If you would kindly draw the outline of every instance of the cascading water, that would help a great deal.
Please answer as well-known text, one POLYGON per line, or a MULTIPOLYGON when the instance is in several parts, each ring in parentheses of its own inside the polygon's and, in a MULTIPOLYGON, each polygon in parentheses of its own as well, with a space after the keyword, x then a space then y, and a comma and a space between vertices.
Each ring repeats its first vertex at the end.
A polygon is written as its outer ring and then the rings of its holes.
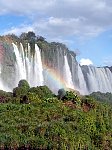
POLYGON ((31 86, 39 86, 44 84, 48 86, 53 92, 57 93, 57 92, 59 88, 63 88, 65 83, 65 87, 70 88, 77 90, 82 94, 88 94, 94 92, 100 91, 104 93, 108 92, 112 92, 112 69, 107 67, 102 68, 98 68, 91 66, 80 66, 77 62, 74 55, 71 55, 71 54, 68 50, 64 51, 65 47, 63 48, 62 48, 55 43, 53 49, 43 50, 41 52, 37 44, 35 44, 35 51, 33 52, 31 48, 29 42, 26 46, 26 48, 23 47, 22 43, 18 44, 19 45, 12 43, 12 46, 7 47, 10 49, 6 47, 2 45, 0 50, 1 52, 1 59, 2 57, 0 64, 0 89, 8 91, 11 91, 18 84, 19 80, 24 79, 28 81, 31 86), (43 61, 44 66, 44 70, 43 68, 42 63, 43 61), (54 75, 57 80, 54 80, 54 75), (14 51, 15 57, 13 54, 14 51), (41 57, 42 54, 42 59, 41 57), (3 58, 6 57, 5 59, 3 58))
POLYGON ((17 67, 17 78, 18 80, 22 79, 26 79, 26 72, 25 67, 24 64, 25 66, 24 61, 24 57, 22 60, 22 54, 23 56, 22 50, 20 53, 16 44, 12 43, 13 44, 14 52, 16 57, 17 67))
POLYGON ((92 67, 88 67, 89 69, 88 77, 89 87, 90 88, 89 92, 92 93, 90 92, 95 92, 100 91, 105 93, 106 92, 112 92, 112 75, 111 71, 107 68, 97 68, 90 66, 92 67))
POLYGON ((72 77, 70 69, 67 58, 66 54, 64 57, 64 64, 65 62, 64 67, 64 78, 66 83, 66 87, 69 88, 74 89, 73 80, 72 82, 72 77))
POLYGON ((84 74, 83 76, 82 70, 79 64, 78 65, 78 78, 79 82, 77 88, 78 86, 78 90, 79 90, 81 94, 88 94, 88 92, 85 79, 84 78, 84 74))
POLYGON ((28 48, 26 52, 24 49, 22 43, 20 43, 20 51, 18 48, 16 44, 12 43, 13 45, 14 51, 16 58, 16 64, 17 62, 16 69, 17 81, 15 82, 19 83, 17 82, 22 79, 26 79, 30 84, 32 86, 38 86, 43 85, 44 80, 43 77, 43 71, 41 57, 40 51, 36 43, 35 46, 35 52, 33 57, 30 53, 30 46, 28 43, 28 48))
POLYGON ((34 63, 34 76, 36 85, 43 85, 44 80, 43 75, 43 69, 42 64, 40 51, 38 46, 37 45, 36 43, 35 45, 35 50, 34 63))

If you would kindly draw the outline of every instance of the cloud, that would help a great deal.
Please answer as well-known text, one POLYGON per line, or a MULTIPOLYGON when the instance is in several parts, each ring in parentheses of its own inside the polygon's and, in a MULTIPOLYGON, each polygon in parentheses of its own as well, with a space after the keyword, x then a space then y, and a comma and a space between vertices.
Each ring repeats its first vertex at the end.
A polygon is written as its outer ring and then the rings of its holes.
MULTIPOLYGON (((69 36, 74 36, 78 37, 89 38, 97 36, 103 32, 112 28, 112 19, 110 19, 112 15, 112 2, 109 0, 85 0, 87 1, 81 0, 45 0, 34 0, 30 1, 26 0, 18 0, 20 1, 10 0, 1 0, 0 3, 0 8, 1 12, 0 13, 1 15, 9 13, 12 14, 19 15, 23 15, 29 17, 29 19, 32 19, 33 24, 32 22, 31 28, 32 28, 37 32, 43 35, 48 36, 52 38, 57 37, 57 38, 61 38, 69 36)), ((16 32, 17 29, 8 29, 15 32, 16 32)), ((25 29, 24 25, 22 29, 18 30, 20 31, 25 29)), ((26 25, 26 29, 27 27, 29 25, 26 25)))
POLYGON ((81 38, 82 37, 86 37, 84 38, 96 36, 103 31, 103 29, 96 26, 90 25, 92 26, 85 25, 87 26, 82 26, 82 23, 85 24, 85 19, 81 18, 72 18, 68 19, 62 18, 58 18, 50 17, 50 18, 39 20, 38 22, 34 22, 33 24, 29 26, 30 25, 21 25, 17 27, 10 27, 12 28, 7 30, 9 31, 5 31, 4 34, 11 33, 17 34, 17 35, 21 33, 22 32, 27 32, 29 30, 35 31, 35 33, 42 35, 46 36, 44 37, 49 37, 51 39, 56 39, 57 36, 57 39, 63 39, 63 37, 76 36, 81 38))
POLYGON ((14 13, 19 15, 20 14, 26 15, 38 13, 42 11, 44 11, 50 7, 54 1, 55 0, 46 0, 48 1, 40 0, 36 1, 38 0, 27 1, 29 0, 18 0, 20 1, 12 0, 7 0, 9 1, 5 0, 1 0, 0 3, 0 14, 9 13, 14 13))
POLYGON ((75 36, 92 37, 96 36, 101 33, 101 32, 105 30, 101 27, 99 27, 95 25, 90 24, 92 25, 86 23, 86 19, 82 17, 76 18, 58 18, 50 17, 50 18, 42 20, 39 21, 41 22, 35 23, 35 28, 36 26, 38 31, 39 30, 47 34, 50 34, 52 36, 71 36, 71 35, 75 36))
POLYGON ((18 27, 12 27, 11 29, 4 31, 3 35, 4 34, 5 35, 10 34, 14 33, 12 34, 19 35, 24 32, 33 31, 34 32, 35 31, 33 27, 29 25, 30 26, 26 25, 22 25, 18 27))
POLYGON ((109 58, 105 58, 104 63, 103 61, 104 66, 112 66, 112 57, 107 57, 109 58))
POLYGON ((86 59, 82 58, 80 61, 80 65, 82 66, 83 65, 93 65, 93 63, 90 59, 86 59))

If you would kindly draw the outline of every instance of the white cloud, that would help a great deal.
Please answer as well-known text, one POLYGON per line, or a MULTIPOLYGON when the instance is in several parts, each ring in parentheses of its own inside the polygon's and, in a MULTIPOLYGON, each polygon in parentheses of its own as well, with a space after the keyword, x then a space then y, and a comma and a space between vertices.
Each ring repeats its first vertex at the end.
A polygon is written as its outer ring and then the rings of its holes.
POLYGON ((80 61, 80 65, 82 66, 83 65, 93 65, 93 63, 90 59, 86 59, 82 58, 80 61))
POLYGON ((12 13, 19 14, 17 13, 25 15, 26 13, 26 15, 38 13, 42 11, 44 11, 49 8, 52 4, 53 2, 54 4, 54 0, 45 0, 47 1, 43 0, 37 0, 39 1, 35 0, 18 0, 20 1, 12 0, 7 0, 9 1, 5 0, 0 0, 0 14, 7 13, 12 13))
POLYGON ((104 63, 103 61, 104 66, 112 66, 112 57, 111 56, 107 58, 105 58, 104 63))
POLYGON ((40 20, 39 22, 35 23, 35 28, 41 32, 43 32, 47 34, 50 34, 50 36, 63 36, 61 37, 65 36, 69 36, 74 35, 72 36, 92 37, 96 36, 101 33, 101 32, 105 30, 101 27, 94 25, 86 24, 86 19, 82 17, 76 18, 59 18, 49 17, 51 18, 40 20))
MULTIPOLYGON (((75 36, 87 38, 94 37, 107 30, 111 28, 112 28, 112 2, 109 0, 85 0, 87 1, 81 0, 45 0, 34 0, 30 1, 26 0, 18 0, 20 1, 12 0, 1 0, 0 3, 0 15, 8 13, 19 15, 26 15, 30 20, 31 18, 33 22, 31 28, 32 28, 37 32, 43 34, 47 36, 48 35, 53 38, 56 36, 59 38, 62 37, 71 36, 75 36)), ((16 32, 15 30, 9 29, 10 30, 16 32)), ((29 25, 26 25, 26 29, 27 27, 29 25)), ((20 31, 22 30, 21 28, 20 31)))
POLYGON ((11 34, 12 34, 12 33, 16 35, 20 35, 21 33, 30 31, 34 31, 34 28, 33 27, 29 25, 30 26, 26 25, 28 26, 24 25, 22 25, 18 27, 13 27, 9 30, 7 30, 3 33, 4 35, 11 34))

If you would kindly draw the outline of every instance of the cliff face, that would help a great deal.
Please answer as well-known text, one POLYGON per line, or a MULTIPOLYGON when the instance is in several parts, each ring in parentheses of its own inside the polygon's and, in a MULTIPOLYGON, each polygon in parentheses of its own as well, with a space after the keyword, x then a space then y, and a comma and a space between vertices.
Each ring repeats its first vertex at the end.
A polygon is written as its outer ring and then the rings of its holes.
POLYGON ((31 86, 36 86, 45 84, 46 85, 53 91, 57 93, 58 89, 67 87, 68 88, 72 88, 79 91, 83 94, 88 94, 90 93, 99 91, 104 92, 112 92, 112 67, 97 68, 93 66, 80 66, 77 62, 75 53, 68 50, 68 49, 64 44, 52 42, 53 43, 49 43, 44 40, 43 41, 39 40, 35 41, 34 39, 28 40, 23 40, 15 38, 13 39, 9 37, 7 38, 2 38, 0 42, 0 67, 1 71, 0 76, 1 87, 0 88, 6 90, 12 90, 17 84, 20 79, 25 79, 29 82, 31 86))
MULTIPOLYGON (((44 79, 45 85, 46 83, 49 87, 53 87, 51 88, 54 92, 55 91, 54 87, 56 88, 56 92, 60 87, 61 89, 61 85, 57 87, 55 87, 55 83, 51 81, 53 79, 50 79, 46 72, 46 67, 48 72, 50 69, 51 71, 51 76, 55 76, 55 78, 61 78, 60 81, 58 79, 57 82, 63 82, 61 81, 63 80, 71 87, 73 87, 73 85, 76 79, 76 69, 78 64, 76 60, 76 56, 74 52, 69 51, 67 47, 63 44, 54 42, 50 43, 51 44, 44 42, 39 42, 37 43, 41 50, 42 62, 44 67, 44 79), (65 59, 67 60, 65 64, 65 59), (75 79, 74 77, 75 75, 75 79)), ((56 83, 58 84, 60 83, 56 83)))
POLYGON ((7 39, 3 39, 1 42, 1 48, 0 50, 2 59, 1 60, 1 75, 0 79, 5 87, 8 87, 6 88, 1 88, 6 90, 7 88, 10 89, 17 85, 18 81, 23 78, 27 79, 30 82, 31 86, 42 85, 40 84, 45 84, 51 88, 55 93, 55 91, 57 92, 59 88, 64 88, 68 83, 71 88, 75 82, 78 82, 78 78, 76 73, 77 71, 77 66, 78 64, 76 60, 76 56, 74 52, 69 51, 67 47, 63 44, 54 42, 50 43, 49 43, 45 41, 41 41, 35 42, 37 43, 30 41, 28 44, 28 41, 24 41, 12 40, 9 36, 7 41, 7 39), (41 57, 42 58, 39 58, 38 51, 37 52, 34 45, 38 45, 41 57), (40 78, 44 80, 43 83, 38 84, 40 78), (40 73, 39 68, 42 70, 43 77, 42 78, 40 73), (37 62, 39 61, 37 60, 41 59, 41 62, 37 62), (41 64, 42 62, 42 68, 37 66, 41 66, 41 64), (66 65, 65 62, 65 58, 66 60, 66 65), (58 79, 53 79, 53 78, 57 78, 58 79), (58 85, 53 85, 56 84, 58 85))
POLYGON ((5 42, 0 42, 0 67, 1 71, 0 75, 0 79, 2 83, 5 90, 12 89, 14 85, 15 77, 15 70, 16 72, 15 67, 15 57, 12 45, 5 42))

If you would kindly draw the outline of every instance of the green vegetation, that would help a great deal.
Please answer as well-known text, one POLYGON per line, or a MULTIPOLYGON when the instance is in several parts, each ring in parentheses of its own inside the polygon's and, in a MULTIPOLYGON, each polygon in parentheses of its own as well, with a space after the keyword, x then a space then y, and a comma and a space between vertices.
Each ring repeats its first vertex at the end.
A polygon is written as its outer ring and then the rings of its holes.
POLYGON ((13 90, 13 93, 9 93, 0 91, 0 96, 2 100, 2 96, 6 97, 6 100, 2 101, 1 99, 0 110, 0 149, 3 150, 7 149, 8 150, 39 150, 101 150, 112 150, 112 106, 102 102, 96 101, 95 97, 89 96, 85 96, 79 97, 75 92, 69 91, 65 91, 64 89, 60 89, 57 96, 52 93, 47 86, 43 86, 30 88, 26 80, 21 80, 16 88, 17 90, 13 90))
POLYGON ((0 103, 4 103, 9 102, 11 101, 13 96, 12 93, 8 92, 7 92, 0 90, 0 103))
POLYGON ((46 86, 40 86, 38 87, 34 87, 29 89, 29 92, 37 94, 40 99, 44 99, 51 98, 53 95, 52 91, 46 86))
POLYGON ((25 80, 20 80, 18 84, 18 87, 14 88, 13 91, 13 95, 14 97, 18 97, 19 96, 20 97, 28 92, 28 91, 30 87, 27 81, 25 80))
POLYGON ((112 94, 108 92, 106 93, 96 92, 94 92, 90 95, 93 97, 97 100, 102 102, 111 103, 112 105, 112 94))

